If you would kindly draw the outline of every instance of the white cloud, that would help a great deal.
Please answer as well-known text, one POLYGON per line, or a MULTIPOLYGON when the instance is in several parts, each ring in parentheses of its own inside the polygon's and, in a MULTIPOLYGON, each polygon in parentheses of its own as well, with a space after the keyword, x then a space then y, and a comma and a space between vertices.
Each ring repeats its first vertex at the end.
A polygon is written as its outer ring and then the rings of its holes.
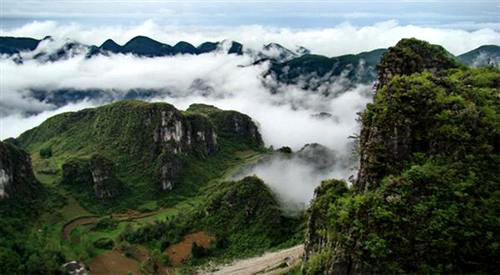
POLYGON ((53 116, 61 113, 73 111, 77 111, 85 108, 94 107, 95 105, 94 103, 86 102, 87 101, 75 104, 69 104, 63 107, 57 109, 51 110, 42 111, 36 115, 29 116, 18 113, 14 113, 4 117, 0 117, 0 140, 10 137, 17 137, 21 133, 38 125, 45 121, 47 119, 53 116))
MULTIPOLYGON (((109 93, 119 95, 130 89, 137 88, 148 88, 164 90, 165 94, 149 101, 165 101, 175 105, 178 109, 186 109, 191 103, 203 103, 212 104, 222 109, 239 111, 249 115, 258 123, 265 143, 274 147, 291 146, 295 151, 307 143, 321 143, 345 156, 349 151, 349 136, 358 131, 356 120, 356 112, 360 111, 371 98, 367 95, 371 87, 361 85, 349 90, 337 97, 328 97, 292 86, 280 85, 270 78, 265 79, 261 77, 268 67, 266 63, 256 66, 240 66, 249 64, 252 59, 247 56, 241 56, 221 54, 206 54, 198 56, 182 56, 155 58, 141 58, 125 55, 101 56, 87 60, 81 56, 58 62, 41 64, 35 61, 27 61, 20 66, 7 59, 0 59, 3 79, 2 83, 1 102, 7 105, 0 105, 0 139, 17 136, 21 133, 38 125, 51 116, 62 112, 79 110, 83 108, 99 105, 104 102, 85 102, 67 105, 61 108, 42 102, 34 101, 27 91, 33 88, 44 89, 49 92, 55 89, 103 89, 109 93), (319 119, 312 116, 320 112, 330 112, 335 119, 319 119), (268 86, 278 87, 278 93, 271 95, 268 86), (40 112, 36 115, 28 116, 21 114, 27 111, 40 112)), ((312 177, 302 177, 303 182, 298 180, 297 173, 314 174, 307 163, 288 163, 276 162, 264 169, 259 169, 253 172, 265 180, 288 203, 306 205, 311 197, 314 189, 322 179, 334 175, 339 175, 342 169, 312 177), (285 188, 290 178, 295 178, 294 187, 285 188), (284 165, 292 169, 281 169, 284 165)), ((340 87, 345 82, 339 81, 328 85, 340 87)))

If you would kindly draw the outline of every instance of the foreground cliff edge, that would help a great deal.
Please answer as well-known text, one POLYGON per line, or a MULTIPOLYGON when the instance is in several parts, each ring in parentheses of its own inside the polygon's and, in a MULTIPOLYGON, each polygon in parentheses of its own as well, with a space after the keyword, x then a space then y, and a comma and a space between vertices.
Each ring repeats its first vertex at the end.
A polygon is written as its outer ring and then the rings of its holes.
POLYGON ((369 104, 361 115, 362 129, 359 138, 360 167, 357 178, 350 188, 344 181, 335 180, 325 181, 316 191, 316 197, 309 210, 303 270, 306 274, 443 273, 495 273, 499 268, 500 243, 498 238, 500 205, 500 71, 491 69, 480 70, 463 68, 441 47, 413 39, 404 39, 384 55, 379 66, 379 81, 373 104, 369 104))

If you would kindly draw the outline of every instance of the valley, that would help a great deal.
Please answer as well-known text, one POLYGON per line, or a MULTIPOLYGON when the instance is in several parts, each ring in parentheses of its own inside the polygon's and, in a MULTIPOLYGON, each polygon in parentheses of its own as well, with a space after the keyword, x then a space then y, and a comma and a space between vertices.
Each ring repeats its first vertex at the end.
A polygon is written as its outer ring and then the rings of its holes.
MULTIPOLYGON (((230 81, 218 83, 219 78, 177 81, 190 100, 167 93, 170 97, 152 100, 147 92, 145 97, 104 100, 95 106, 56 114, 16 136, 0 141, 0 271, 9 274, 76 274, 82 267, 88 274, 264 274, 481 273, 492 273, 497 269, 499 196, 498 185, 500 158, 500 73, 493 57, 475 69, 472 60, 488 51, 495 54, 497 47, 481 47, 460 59, 441 46, 413 38, 403 39, 390 48, 331 58, 310 54, 307 50, 291 51, 277 44, 264 45, 265 51, 278 50, 273 57, 244 51, 244 45, 236 42, 204 43, 197 47, 181 41, 173 47, 143 36, 137 36, 122 46, 108 39, 101 47, 66 43, 61 53, 14 60, 53 38, 38 40, 2 37, 0 50, 9 55, 3 61, 18 69, 36 61, 40 67, 75 61, 74 49, 95 53, 78 60, 78 66, 94 60, 116 58, 133 62, 159 62, 209 57, 208 64, 217 58, 232 62, 230 67, 213 66, 222 70, 238 68, 230 81), (235 104, 235 110, 206 103, 207 97, 224 106, 235 104), (248 110, 257 117, 241 112, 240 107, 248 110), (221 94, 210 85, 222 87, 221 94), (248 76, 255 76, 246 88, 248 76)), ((65 106, 72 101, 44 99, 38 102, 65 106)), ((47 94, 65 95, 68 90, 46 89, 47 94)))

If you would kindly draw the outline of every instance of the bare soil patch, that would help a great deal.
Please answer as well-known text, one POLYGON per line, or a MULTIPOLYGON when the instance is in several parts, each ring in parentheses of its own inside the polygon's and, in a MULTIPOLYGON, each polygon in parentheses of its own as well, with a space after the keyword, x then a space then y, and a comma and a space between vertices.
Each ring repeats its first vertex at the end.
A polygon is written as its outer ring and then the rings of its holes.
POLYGON ((199 246, 201 246, 205 248, 209 248, 211 243, 215 240, 215 238, 202 231, 198 232, 189 234, 184 237, 183 241, 177 244, 169 246, 166 250, 167 255, 168 255, 173 266, 179 266, 191 255, 191 251, 193 243, 195 243, 199 246))
POLYGON ((139 269, 140 263, 133 259, 127 257, 117 251, 111 251, 99 255, 93 259, 89 266, 91 275, 109 275, 118 274, 122 275, 130 272, 133 274, 140 274, 139 269))

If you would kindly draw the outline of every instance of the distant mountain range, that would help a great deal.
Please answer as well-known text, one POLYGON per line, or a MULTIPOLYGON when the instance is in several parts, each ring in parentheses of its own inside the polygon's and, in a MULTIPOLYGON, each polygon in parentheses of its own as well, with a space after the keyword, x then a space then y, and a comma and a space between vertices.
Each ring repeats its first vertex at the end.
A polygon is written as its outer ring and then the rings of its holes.
POLYGON ((500 46, 494 45, 485 45, 478 48, 458 56, 457 57, 460 62, 468 66, 475 67, 493 66, 494 67, 500 68, 500 46))
MULTIPOLYGON (((292 50, 276 43, 272 43, 265 45, 259 50, 250 49, 235 41, 205 42, 196 46, 182 40, 173 46, 160 42, 144 36, 136 36, 122 46, 111 39, 106 40, 101 46, 86 45, 73 40, 55 41, 52 37, 48 36, 40 40, 31 38, 0 37, 0 54, 5 58, 9 58, 19 64, 31 59, 40 62, 55 62, 83 54, 88 59, 98 56, 108 56, 114 54, 129 54, 146 58, 182 55, 198 55, 217 52, 225 54, 248 55, 252 57, 254 61, 248 66, 269 62, 269 68, 263 77, 271 76, 276 82, 276 87, 271 83, 265 83, 273 93, 281 84, 292 85, 297 85, 302 89, 309 90, 327 95, 334 93, 342 93, 347 89, 359 84, 369 85, 377 80, 378 69, 377 65, 388 49, 376 49, 371 51, 334 57, 312 54, 308 49, 301 47, 292 50), (331 88, 340 86, 331 84, 340 82, 342 90, 331 88)), ((104 96, 113 97, 114 93, 98 90, 81 90, 67 89, 56 91, 50 91, 33 89, 32 96, 37 99, 59 105, 63 105, 86 98, 100 98, 104 96)), ((485 45, 471 51, 455 57, 458 62, 470 67, 481 67, 490 66, 500 68, 500 46, 494 45, 485 45)), ((116 94, 119 98, 134 99, 146 98, 164 93, 166 91, 152 90, 135 90, 116 94)))
MULTIPOLYGON (((51 35, 39 40, 34 38, 14 37, 0 37, 0 54, 12 57, 17 63, 22 63, 25 58, 32 58, 43 62, 48 61, 54 62, 80 54, 84 54, 88 59, 98 55, 123 54, 130 54, 142 57, 157 57, 189 54, 196 55, 214 52, 219 52, 238 55, 247 54, 254 56, 256 64, 269 60, 272 64, 271 72, 277 74, 279 80, 289 83, 295 83, 298 77, 307 74, 314 74, 320 77, 331 75, 337 76, 346 70, 350 70, 347 74, 350 79, 363 82, 373 81, 377 72, 375 67, 387 49, 378 49, 357 54, 351 54, 334 57, 313 54, 307 49, 303 47, 298 47, 294 50, 288 49, 277 43, 271 43, 263 46, 261 50, 256 51, 245 47, 240 43, 235 41, 205 42, 196 47, 188 42, 181 41, 173 46, 155 40, 145 36, 136 36, 123 45, 120 45, 111 39, 107 40, 99 46, 83 44, 73 40, 68 40, 54 50, 49 51, 43 47, 45 43, 55 42, 51 35), (366 70, 360 75, 355 75, 360 70, 366 70), (21 55, 29 52, 33 55, 21 55)), ((500 46, 494 45, 485 45, 455 57, 464 65, 476 67, 487 66, 500 66, 500 46)))
POLYGON ((196 55, 206 53, 218 51, 223 51, 229 54, 235 54, 239 55, 243 54, 243 45, 237 42, 232 41, 212 42, 205 42, 196 47, 187 42, 182 41, 173 46, 165 44, 144 36, 136 36, 122 46, 111 39, 106 40, 101 46, 87 45, 72 40, 68 40, 54 51, 46 51, 43 46, 55 40, 52 37, 48 36, 40 40, 30 38, 0 37, 0 54, 4 54, 9 56, 13 56, 18 63, 22 63, 24 57, 20 53, 38 50, 38 52, 31 57, 40 61, 56 61, 69 58, 78 54, 85 54, 87 58, 99 55, 120 54, 131 54, 143 57, 154 57, 171 56, 181 54, 192 54, 196 55))

